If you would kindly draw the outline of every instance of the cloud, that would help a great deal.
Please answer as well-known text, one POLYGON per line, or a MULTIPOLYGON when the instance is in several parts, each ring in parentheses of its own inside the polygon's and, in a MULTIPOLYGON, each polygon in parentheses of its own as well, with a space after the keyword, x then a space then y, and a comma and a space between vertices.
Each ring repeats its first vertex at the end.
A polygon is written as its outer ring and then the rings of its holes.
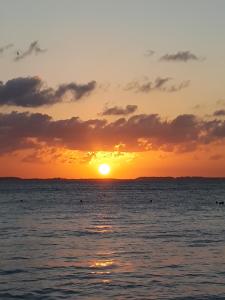
POLYGON ((20 77, 18 78, 12 79, 8 81, 4 84, 0 82, 0 105, 10 105, 26 107, 38 107, 38 106, 54 104, 58 100, 54 96, 54 90, 50 88, 46 88, 40 78, 36 77, 26 77, 24 78, 20 77))
POLYGON ((220 99, 216 101, 216 104, 219 106, 225 106, 225 100, 224 99, 220 99))
POLYGON ((124 89, 127 91, 131 91, 132 90, 136 92, 137 93, 149 93, 156 90, 166 92, 175 92, 179 91, 184 88, 188 87, 190 83, 190 81, 184 81, 177 85, 172 85, 168 86, 167 83, 172 80, 171 78, 167 77, 161 78, 163 77, 158 77, 153 81, 145 80, 144 82, 134 81, 128 83, 124 89))
POLYGON ((18 49, 16 57, 15 56, 14 60, 17 61, 21 60, 33 54, 37 54, 35 55, 48 51, 45 49, 41 49, 39 45, 38 41, 35 41, 31 43, 27 50, 26 50, 22 52, 21 53, 18 49))
POLYGON ((193 106, 192 109, 197 110, 201 109, 203 106, 202 104, 197 104, 193 106))
POLYGON ((189 80, 185 80, 187 81, 184 81, 177 85, 172 85, 164 90, 167 92, 176 92, 181 90, 189 86, 190 85, 190 81, 189 80))
POLYGON ((8 44, 4 46, 0 47, 0 54, 3 54, 5 51, 14 46, 11 42, 10 44, 8 44))
POLYGON ((160 77, 156 78, 154 82, 152 81, 146 80, 146 81, 142 83, 138 81, 135 81, 129 82, 125 88, 125 90, 133 90, 136 92, 148 93, 154 90, 160 90, 170 79, 169 77, 163 78, 160 77))
POLYGON ((203 60, 202 59, 189 51, 180 51, 174 54, 167 54, 163 55, 160 59, 162 61, 166 61, 171 62, 169 61, 180 62, 197 61, 203 60))
POLYGON ((56 89, 46 87, 46 84, 38 77, 18 77, 20 78, 15 78, 8 81, 6 83, 0 82, 0 106, 6 105, 10 106, 31 107, 39 107, 45 105, 52 105, 59 102, 63 101, 64 96, 68 93, 72 96, 73 101, 79 100, 85 96, 88 96, 96 87, 96 82, 92 81, 86 84, 82 84, 72 83, 59 85, 56 89))
POLYGON ((147 50, 144 55, 147 57, 153 56, 155 53, 155 51, 154 51, 150 49, 151 50, 147 50))
POLYGON ((217 117, 221 117, 225 116, 225 110, 223 109, 215 111, 213 115, 217 117))
POLYGON ((134 113, 137 109, 138 108, 137 105, 128 105, 124 108, 116 106, 110 108, 106 108, 102 113, 101 115, 105 116, 110 115, 128 115, 134 113))
POLYGON ((179 115, 171 120, 162 119, 158 114, 145 114, 135 115, 127 119, 120 118, 111 123, 101 119, 92 119, 83 121, 76 117, 60 120, 54 120, 48 115, 39 113, 17 112, 13 112, 6 114, 0 113, 0 153, 2 154, 17 151, 23 149, 40 149, 40 147, 59 147, 75 151, 114 151, 118 145, 122 145, 123 152, 134 152, 156 150, 180 152, 187 152, 194 151, 199 145, 207 145, 214 142, 225 142, 225 121, 217 120, 208 121, 200 118, 194 115, 188 114, 179 115))
POLYGON ((84 95, 89 95, 96 87, 96 81, 92 81, 86 84, 78 84, 74 83, 64 84, 59 86, 55 93, 55 96, 60 98, 66 94, 68 92, 72 93, 74 99, 77 100, 81 99, 84 95))
POLYGON ((216 154, 211 156, 210 155, 210 160, 220 160, 224 158, 224 155, 220 154, 216 154))
POLYGON ((46 147, 41 147, 36 149, 24 151, 23 153, 17 153, 17 157, 26 163, 39 163, 37 164, 54 163, 72 164, 76 163, 77 164, 89 164, 94 166, 98 166, 103 161, 109 161, 114 164, 128 163, 135 159, 138 155, 135 153, 130 152, 114 151, 110 152, 110 151, 105 152, 101 151, 92 152, 75 150, 69 150, 64 148, 60 148, 52 147, 44 146, 46 147))

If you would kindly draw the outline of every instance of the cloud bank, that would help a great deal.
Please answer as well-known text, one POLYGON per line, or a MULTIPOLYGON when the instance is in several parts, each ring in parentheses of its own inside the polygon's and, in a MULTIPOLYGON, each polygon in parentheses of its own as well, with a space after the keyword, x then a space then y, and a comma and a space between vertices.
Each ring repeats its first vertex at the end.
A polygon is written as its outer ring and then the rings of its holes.
POLYGON ((38 77, 20 77, 7 81, 6 83, 0 82, 0 106, 6 105, 10 106, 31 107, 39 107, 45 105, 52 105, 59 102, 63 101, 63 97, 68 93, 70 94, 72 100, 77 101, 84 97, 89 95, 96 87, 96 82, 94 81, 89 82, 86 84, 78 84, 73 82, 71 83, 59 85, 56 89, 46 87, 46 84, 38 77))
POLYGON ((214 142, 224 142, 225 134, 225 121, 215 119, 210 121, 199 119, 196 115, 188 114, 179 115, 171 120, 162 119, 158 114, 145 114, 135 115, 127 119, 120 118, 113 122, 109 122, 101 119, 92 119, 83 121, 76 117, 60 120, 54 120, 48 115, 39 113, 17 112, 5 113, 0 113, 0 153, 2 154, 11 152, 22 149, 35 149, 38 147, 63 147, 70 150, 89 151, 114 151, 118 145, 123 145, 123 151, 132 152, 155 150, 159 149, 165 151, 186 152, 195 150, 199 145, 207 145, 214 142))

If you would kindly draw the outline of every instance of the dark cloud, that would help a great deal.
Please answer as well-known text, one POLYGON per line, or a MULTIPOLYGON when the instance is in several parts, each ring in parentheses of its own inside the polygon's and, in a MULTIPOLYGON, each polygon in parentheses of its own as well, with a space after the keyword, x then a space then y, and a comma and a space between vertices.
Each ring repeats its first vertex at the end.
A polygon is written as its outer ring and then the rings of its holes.
POLYGON ((215 111, 213 115, 217 117, 221 117, 225 116, 225 110, 223 109, 215 111))
POLYGON ((137 109, 138 108, 137 105, 128 105, 124 108, 116 106, 110 108, 106 108, 101 115, 105 116, 110 115, 128 115, 134 113, 137 109))
POLYGON ((1 83, 0 86, 0 105, 10 105, 26 107, 36 107, 44 105, 49 105, 54 103, 58 101, 54 95, 54 90, 50 88, 45 88, 43 83, 40 78, 36 77, 27 77, 25 78, 17 78, 7 81, 5 84, 1 83))
POLYGON ((4 46, 0 47, 0 54, 3 54, 5 51, 14 46, 11 42, 10 44, 8 44, 4 46))
POLYGON ((168 82, 172 80, 171 78, 167 77, 163 78, 159 77, 153 81, 145 80, 144 82, 134 81, 131 82, 126 85, 125 90, 129 91, 132 90, 138 93, 148 93, 156 90, 166 92, 175 92, 179 91, 184 88, 188 87, 190 83, 190 81, 184 81, 177 85, 168 85, 168 82))
POLYGON ((55 94, 56 97, 60 97, 60 98, 66 94, 68 92, 70 92, 73 96, 74 99, 77 100, 81 99, 84 95, 87 95, 91 93, 96 87, 96 82, 94 81, 92 81, 86 84, 80 84, 72 83, 60 85, 56 91, 55 94))
POLYGON ((82 97, 87 96, 96 88, 96 82, 92 81, 86 84, 80 84, 74 83, 64 84, 55 89, 46 87, 46 84, 38 77, 19 77, 8 81, 4 84, 5 83, 0 82, 0 106, 5 105, 17 106, 26 107, 39 107, 45 105, 51 105, 62 101, 64 96, 68 93, 70 94, 73 100, 80 100, 82 97))
POLYGON ((0 153, 7 153, 22 149, 40 149, 40 147, 62 147, 67 149, 85 151, 112 151, 119 145, 123 145, 123 151, 147 151, 160 149, 164 151, 177 151, 182 152, 193 151, 200 145, 206 145, 215 141, 225 141, 225 121, 217 120, 208 121, 198 118, 194 115, 188 114, 180 115, 171 120, 164 120, 157 114, 147 114, 135 115, 127 119, 121 118, 113 122, 109 122, 101 119, 94 119, 83 121, 76 117, 62 120, 54 120, 48 115, 37 113, 33 114, 26 112, 21 113, 16 112, 6 114, 0 113, 0 153))
POLYGON ((18 49, 16 55, 17 56, 13 59, 16 61, 22 60, 23 59, 33 54, 38 54, 48 51, 45 49, 41 49, 39 45, 38 41, 35 41, 31 43, 27 50, 26 50, 22 52, 21 53, 18 49))
POLYGON ((189 51, 180 51, 174 54, 167 54, 163 55, 160 59, 162 61, 168 61, 183 62, 194 61, 198 61, 202 59, 189 51))

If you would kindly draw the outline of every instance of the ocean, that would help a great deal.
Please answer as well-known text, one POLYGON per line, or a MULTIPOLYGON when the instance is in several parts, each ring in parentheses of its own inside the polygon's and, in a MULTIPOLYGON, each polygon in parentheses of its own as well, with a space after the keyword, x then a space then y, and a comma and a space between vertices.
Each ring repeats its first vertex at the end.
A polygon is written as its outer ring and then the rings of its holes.
POLYGON ((225 200, 225 179, 187 179, 120 180, 0 180, 0 299, 47 299, 97 299, 150 299, 189 300, 198 299, 209 300, 225 299, 225 205, 216 203, 225 200))

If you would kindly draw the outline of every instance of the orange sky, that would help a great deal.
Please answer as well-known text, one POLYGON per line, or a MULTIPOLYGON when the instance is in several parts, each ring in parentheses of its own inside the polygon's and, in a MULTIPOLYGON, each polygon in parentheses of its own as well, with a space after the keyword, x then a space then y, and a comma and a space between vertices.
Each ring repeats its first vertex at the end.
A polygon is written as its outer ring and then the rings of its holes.
POLYGON ((19 3, 5 1, 0 12, 0 176, 41 177, 91 178, 102 177, 98 170, 98 166, 103 163, 110 164, 111 172, 106 176, 117 178, 133 178, 141 176, 225 176, 225 83, 225 41, 220 37, 225 35, 225 5, 223 1, 218 1, 216 6, 212 1, 181 1, 176 0, 172 2, 143 0, 137 1, 124 0, 120 5, 111 1, 96 0, 92 1, 68 0, 66 6, 64 2, 48 0, 36 3, 24 0, 19 3))

